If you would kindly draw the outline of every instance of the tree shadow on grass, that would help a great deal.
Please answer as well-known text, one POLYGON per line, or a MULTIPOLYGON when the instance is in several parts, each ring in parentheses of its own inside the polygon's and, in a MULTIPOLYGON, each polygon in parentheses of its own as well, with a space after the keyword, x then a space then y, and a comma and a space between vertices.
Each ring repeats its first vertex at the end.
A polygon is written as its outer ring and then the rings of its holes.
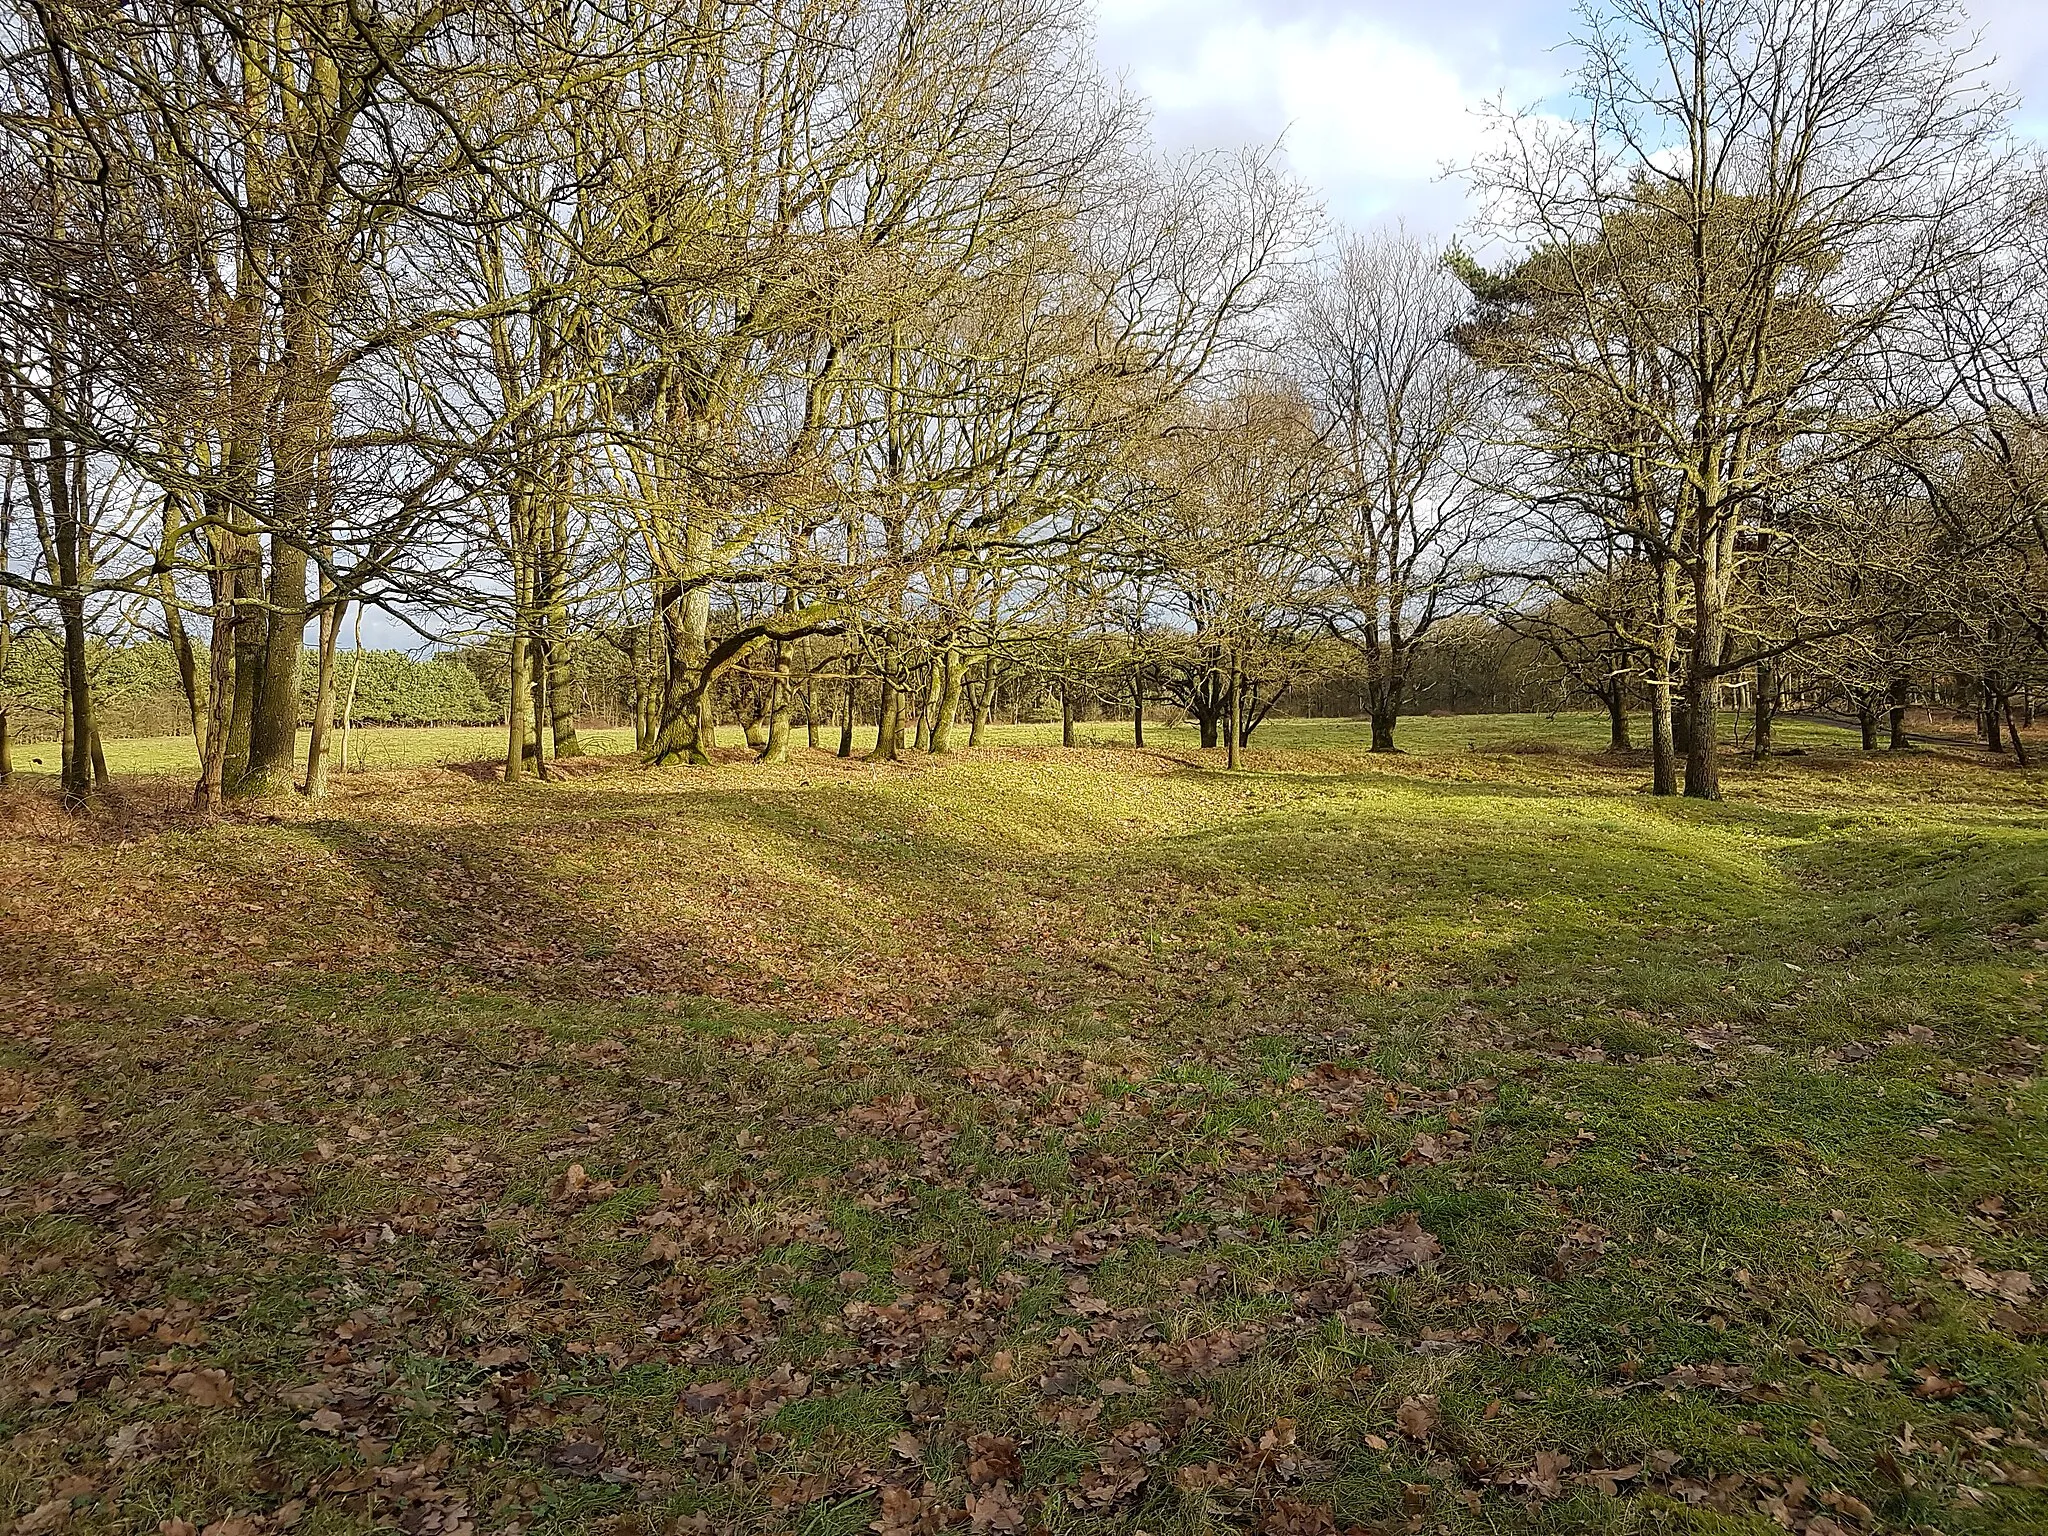
MULTIPOLYGON (((760 1017, 997 1031, 1035 1019, 1136 1034, 1161 1029, 1227 1042, 1249 1033, 1418 1028, 1460 1011, 1528 1017, 1538 1033, 1625 1009, 1678 1015, 1739 1008, 1789 1007, 1801 966, 1867 915, 1871 890, 1924 883, 1952 832, 1830 831, 1830 814, 1741 803, 1705 806, 1653 801, 1620 785, 1457 779, 1410 770, 1222 776, 1166 753, 1148 765, 1162 799, 1077 793, 1073 759, 1048 752, 965 764, 928 795, 916 783, 931 768, 862 771, 816 762, 742 782, 680 770, 585 769, 572 784, 338 800, 339 815, 202 829, 184 819, 123 834, 144 841, 130 905, 214 901, 221 893, 184 884, 220 859, 299 862, 298 877, 228 888, 229 907, 249 931, 315 935, 350 928, 398 941, 385 957, 266 949, 229 955, 246 975, 283 961, 494 988, 570 1006, 605 998, 699 999, 760 1017), (1243 792, 1227 800, 1206 795, 1209 779, 1243 792)), ((58 980, 67 970, 64 933, 24 907, 16 916, 17 962, 58 980)), ((2017 889, 2040 845, 2013 834, 1997 868, 1960 884, 1948 905, 1967 919, 2000 879, 2017 889)))

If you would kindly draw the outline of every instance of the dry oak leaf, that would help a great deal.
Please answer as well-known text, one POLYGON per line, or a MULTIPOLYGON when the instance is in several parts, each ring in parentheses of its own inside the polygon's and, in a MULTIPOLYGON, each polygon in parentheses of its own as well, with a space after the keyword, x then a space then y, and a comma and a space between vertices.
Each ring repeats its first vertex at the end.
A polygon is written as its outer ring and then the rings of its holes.
POLYGON ((1016 1441, 1010 1437, 988 1433, 974 1434, 969 1441, 968 1478, 977 1489, 1003 1482, 1022 1483, 1022 1467, 1016 1441))
POLYGON ((1682 1365, 1641 1384, 1672 1388, 1693 1388, 1745 1392, 1754 1387, 1754 1371, 1747 1366, 1709 1362, 1682 1365))
POLYGON ((1563 1475, 1571 1464, 1571 1458, 1563 1453, 1543 1450, 1538 1450, 1535 1454, 1533 1467, 1515 1478, 1514 1482, 1547 1500, 1560 1497, 1562 1492, 1563 1475))
POLYGON ((18 1519, 12 1528, 18 1536, 37 1536, 42 1533, 56 1530, 68 1522, 71 1511, 71 1501, 65 1498, 56 1498, 39 1505, 18 1519))
POLYGON ((586 1471, 597 1466, 603 1460, 605 1449, 601 1442, 578 1437, 567 1440, 555 1450, 550 1459, 554 1465, 572 1471, 586 1471))
POLYGON ((1336 1526, 1331 1506, 1302 1499, 1282 1498, 1275 1500, 1259 1518, 1257 1529, 1265 1536, 1333 1536, 1336 1526))
POLYGON ((997 1483, 982 1491, 967 1493, 965 1505, 972 1528, 977 1532, 1016 1532, 1025 1529, 1026 1515, 1008 1483, 997 1483))
POLYGON ((771 1507, 779 1510, 806 1507, 831 1496, 837 1486, 837 1479, 830 1473, 821 1472, 795 1476, 787 1476, 774 1479, 763 1486, 771 1507))
POLYGON ((726 1404, 731 1393, 731 1384, 724 1381, 712 1381, 686 1386, 679 1397, 679 1408, 694 1416, 705 1416, 716 1412, 726 1404))
POLYGON ((1398 1220, 1373 1229, 1350 1240, 1344 1247, 1345 1265, 1353 1279, 1364 1279, 1402 1274, 1432 1263, 1443 1254, 1438 1239, 1422 1227, 1417 1213, 1409 1210, 1398 1220))
POLYGON ((2034 1284, 2031 1274, 2023 1270, 1988 1272, 1976 1266, 1964 1266, 1954 1271, 1954 1278, 1968 1290, 1977 1295, 1997 1295, 2013 1301, 2022 1300, 2032 1292, 2034 1284))
POLYGON ((131 1462, 139 1461, 148 1455, 154 1444, 156 1434, 152 1425, 142 1422, 135 1422, 120 1427, 105 1437, 104 1444, 109 1464, 117 1468, 131 1462))
POLYGON ((171 1378, 170 1387, 200 1407, 222 1407, 232 1403, 234 1395, 232 1380, 226 1371, 216 1368, 199 1368, 180 1372, 171 1378))
POLYGON ((1127 1453, 1118 1454, 1113 1446, 1110 1453, 1104 1456, 1096 1465, 1084 1468, 1080 1473, 1077 1486, 1071 1492, 1072 1502, 1079 1508, 1108 1507, 1133 1494, 1147 1481, 1148 1473, 1145 1466, 1127 1453))
POLYGON ((1429 1133, 1420 1133, 1415 1137, 1412 1147, 1402 1160, 1431 1164, 1445 1160, 1449 1155, 1447 1144, 1444 1139, 1429 1133))
POLYGON ((932 1536, 944 1522, 942 1512, 935 1509, 929 1501, 903 1486, 891 1484, 883 1487, 880 1492, 881 1516, 867 1527, 881 1536, 932 1536))
POLYGON ((1574 1481, 1583 1485, 1594 1487, 1604 1496, 1616 1498, 1619 1494, 1619 1484, 1637 1476, 1643 1471, 1643 1464, 1639 1462, 1612 1468, 1594 1468, 1576 1476, 1574 1481))
POLYGON ((1407 1397, 1396 1411, 1396 1424, 1404 1436, 1417 1441, 1425 1441, 1431 1436, 1439 1421, 1439 1399, 1435 1395, 1407 1397))

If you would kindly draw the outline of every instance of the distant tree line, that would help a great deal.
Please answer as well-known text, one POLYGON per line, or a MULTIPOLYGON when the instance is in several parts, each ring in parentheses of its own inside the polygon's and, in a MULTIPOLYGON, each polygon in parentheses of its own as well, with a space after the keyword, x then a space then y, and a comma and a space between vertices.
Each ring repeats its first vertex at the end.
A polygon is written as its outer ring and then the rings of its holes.
MULTIPOLYGON (((338 663, 338 712, 358 726, 486 725, 502 720, 502 699, 493 702, 476 670, 454 653, 419 659, 396 651, 369 649, 345 652, 338 663)), ((160 640, 118 644, 95 643, 88 651, 88 666, 96 698, 96 718, 113 734, 192 735, 195 724, 171 648, 160 640)), ((62 655, 46 636, 32 635, 14 648, 0 683, 27 740, 61 740, 65 724, 62 655)), ((316 712, 315 669, 308 656, 296 725, 309 726, 316 712)))

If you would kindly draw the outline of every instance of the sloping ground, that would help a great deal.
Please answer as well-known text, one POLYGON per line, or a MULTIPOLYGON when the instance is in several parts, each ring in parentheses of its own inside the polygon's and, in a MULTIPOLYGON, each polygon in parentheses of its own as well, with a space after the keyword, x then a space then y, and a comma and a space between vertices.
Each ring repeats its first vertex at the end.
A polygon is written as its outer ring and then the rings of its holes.
POLYGON ((1969 764, 1817 755, 1736 774, 1727 806, 1651 802, 1638 768, 1544 746, 1541 723, 1441 721, 1416 734, 1437 753, 1373 761, 1346 727, 1289 726, 1236 777, 1185 752, 1011 747, 942 763, 601 771, 510 792, 446 768, 362 775, 337 800, 206 825, 185 816, 176 784, 131 783, 117 813, 73 827, 35 790, 0 794, 0 1513, 22 1530, 462 1530, 1059 1531, 2014 1531, 2048 1527, 2048 1137, 2040 1079, 2048 958, 2048 801, 2043 779, 1969 764))

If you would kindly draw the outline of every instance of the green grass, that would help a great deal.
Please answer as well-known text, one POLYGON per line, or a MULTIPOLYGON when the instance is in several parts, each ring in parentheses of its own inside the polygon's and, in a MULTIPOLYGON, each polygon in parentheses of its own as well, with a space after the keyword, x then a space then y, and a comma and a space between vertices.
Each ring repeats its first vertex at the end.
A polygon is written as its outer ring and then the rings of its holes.
MULTIPOLYGON (((1237 775, 1175 731, 1063 753, 1052 726, 1001 728, 990 751, 887 768, 804 753, 787 768, 607 769, 511 790, 459 775, 363 774, 337 800, 193 821, 176 780, 134 779, 102 821, 66 824, 39 783, 0 795, 0 975, 17 998, 0 1037, 0 1513, 111 1531, 242 1516, 308 1531, 761 1529, 1050 1531, 2017 1532, 2047 1528, 2048 1136, 2040 1076, 2048 945, 2048 779, 1949 756, 1863 757, 1828 727, 1789 728, 1808 756, 1729 765, 1725 804, 1651 800, 1639 765, 1600 758, 1604 721, 1462 718, 1405 724, 1406 757, 1372 758, 1356 722, 1272 722, 1237 775), (227 1373, 235 1400, 209 1407, 206 1369, 227 1373)), ((465 742, 412 733, 409 762, 460 761, 465 742)))
MULTIPOLYGON (((1592 752, 1607 746, 1607 717, 1565 712, 1554 716, 1417 716, 1400 724, 1402 749, 1424 753, 1525 750, 1533 744, 1592 752)), ((427 766, 473 764, 501 759, 505 745, 504 726, 361 729, 351 733, 349 768, 378 771, 427 766)), ((114 739, 104 744, 109 770, 116 775, 197 775, 199 759, 189 735, 114 739)), ((1256 752, 1299 750, 1326 751, 1370 744, 1364 722, 1275 719, 1264 723, 1254 737, 1256 752)), ((1855 746, 1854 733, 1833 726, 1787 720, 1776 728, 1779 747, 1842 750, 1855 746)), ((1052 745, 1060 740, 1060 727, 1055 723, 992 724, 986 736, 990 746, 1052 745)), ((585 728, 579 734, 586 751, 596 755, 626 755, 634 749, 631 727, 585 728)), ((55 742, 36 742, 19 747, 17 769, 25 775, 55 775, 59 758, 55 742)), ((1124 745, 1131 739, 1128 721, 1082 721, 1076 729, 1083 744, 1124 745)), ((1147 724, 1148 746, 1183 751, 1196 748, 1198 734, 1192 726, 1147 724)), ((728 723, 715 731, 720 747, 736 751, 743 747, 743 731, 728 723)), ((863 753, 874 744, 873 726, 857 728, 856 747, 863 753)), ((1723 726, 1731 739, 1740 732, 1742 722, 1728 715, 1723 726)), ((309 733, 299 732, 298 761, 303 768, 309 733)), ((824 731, 826 748, 837 747, 837 729, 824 731)), ((337 736, 334 763, 341 761, 337 736)))
MULTIPOLYGON (((505 747, 504 726, 359 729, 351 732, 347 759, 350 769, 373 772, 443 764, 467 764, 501 757, 505 747)), ((190 736, 119 738, 103 743, 110 773, 123 776, 197 775, 199 764, 194 744, 190 736)), ((56 775, 60 756, 55 742, 28 743, 16 749, 17 769, 25 775, 56 775)), ((626 727, 583 731, 587 749, 600 754, 631 752, 633 731, 626 727)), ((298 738, 298 760, 302 769, 310 735, 302 729, 298 738)), ((332 763, 338 772, 340 748, 338 735, 334 741, 332 763)))

